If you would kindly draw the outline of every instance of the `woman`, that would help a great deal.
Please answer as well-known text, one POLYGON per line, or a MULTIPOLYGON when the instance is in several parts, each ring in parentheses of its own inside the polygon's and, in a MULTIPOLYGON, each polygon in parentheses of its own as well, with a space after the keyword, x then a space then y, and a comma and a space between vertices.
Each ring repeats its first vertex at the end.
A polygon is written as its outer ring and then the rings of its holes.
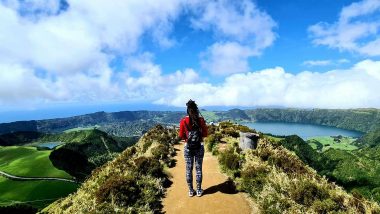
POLYGON ((186 179, 189 189, 189 196, 192 197, 195 193, 198 197, 202 196, 203 192, 201 187, 202 179, 202 164, 204 155, 204 151, 203 138, 207 136, 207 127, 204 118, 199 116, 199 110, 196 103, 190 99, 186 104, 187 108, 187 116, 181 119, 180 124, 179 137, 185 141, 184 151, 184 155, 186 163, 186 179), (197 188, 196 193, 193 187, 193 168, 194 162, 195 160, 196 178, 197 188))

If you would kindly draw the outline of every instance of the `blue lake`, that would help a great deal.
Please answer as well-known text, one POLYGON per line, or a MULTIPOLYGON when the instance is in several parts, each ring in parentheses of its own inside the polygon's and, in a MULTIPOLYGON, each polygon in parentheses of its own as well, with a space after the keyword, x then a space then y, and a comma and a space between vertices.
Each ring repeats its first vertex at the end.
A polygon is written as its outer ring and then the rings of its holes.
POLYGON ((253 123, 243 123, 247 126, 261 132, 266 133, 270 133, 274 135, 291 135, 295 134, 306 140, 307 139, 312 137, 323 136, 335 136, 340 135, 350 137, 354 137, 356 138, 361 136, 364 134, 361 132, 347 130, 333 127, 317 125, 305 124, 295 123, 273 122, 255 122, 253 123))
POLYGON ((37 146, 40 147, 46 147, 50 149, 52 149, 59 145, 63 144, 63 142, 48 142, 46 143, 42 143, 37 146))

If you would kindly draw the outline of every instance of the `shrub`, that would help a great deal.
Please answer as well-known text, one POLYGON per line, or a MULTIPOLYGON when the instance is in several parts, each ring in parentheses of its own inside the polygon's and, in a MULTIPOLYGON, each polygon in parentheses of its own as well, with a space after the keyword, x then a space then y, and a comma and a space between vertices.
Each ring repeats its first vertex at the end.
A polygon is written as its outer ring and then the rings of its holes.
POLYGON ((255 130, 248 128, 250 127, 244 126, 239 124, 239 125, 236 126, 236 129, 242 132, 257 132, 255 130))
POLYGON ((154 177, 164 177, 163 168, 158 159, 155 159, 151 157, 146 157, 143 156, 136 158, 134 161, 137 171, 143 175, 150 175, 154 177))
POLYGON ((233 127, 233 123, 228 121, 222 121, 224 122, 220 122, 219 125, 220 128, 223 129, 230 127, 233 127))
POLYGON ((268 174, 269 170, 265 167, 262 165, 258 167, 250 166, 246 166, 241 172, 241 182, 239 188, 244 191, 249 193, 251 196, 256 197, 261 192, 263 187, 266 182, 266 178, 268 174))
POLYGON ((128 159, 135 155, 137 151, 136 147, 131 147, 127 148, 121 155, 122 155, 122 158, 127 159, 128 159))
POLYGON ((215 146, 216 145, 219 143, 222 137, 221 134, 217 133, 213 134, 212 134, 208 136, 205 140, 206 146, 207 151, 211 152, 215 146))
POLYGON ((145 142, 144 143, 142 146, 142 151, 144 154, 153 143, 153 141, 149 139, 150 140, 148 140, 145 142))
POLYGON ((340 207, 339 206, 336 202, 329 198, 322 201, 318 200, 313 203, 312 208, 314 210, 318 213, 328 213, 332 211, 338 211, 340 207))
POLYGON ((210 125, 206 127, 208 127, 208 135, 212 135, 212 134, 216 133, 217 128, 218 127, 214 125, 210 125))
POLYGON ((239 165, 240 159, 239 155, 235 153, 233 148, 229 148, 222 152, 221 151, 218 158, 220 163, 224 169, 231 170, 235 170, 239 169, 239 165))
POLYGON ((159 144, 159 145, 153 148, 152 147, 151 153, 152 151, 153 158, 161 160, 163 160, 167 159, 167 158, 169 154, 169 146, 161 144, 159 144))
POLYGON ((371 192, 373 199, 379 203, 380 203, 380 187, 376 187, 378 188, 374 188, 371 192))
POLYGON ((239 132, 235 130, 233 129, 235 128, 229 127, 227 128, 226 128, 222 130, 222 134, 224 134, 228 136, 230 136, 235 138, 239 137, 239 132))
POLYGON ((294 188, 289 189, 291 190, 290 194, 293 199, 298 203, 303 205, 310 206, 314 203, 313 202, 318 200, 321 201, 329 197, 329 194, 327 189, 322 186, 318 186, 315 182, 305 179, 303 179, 298 182, 293 183, 294 187, 294 188))
POLYGON ((98 189, 95 194, 98 203, 103 203, 105 202, 110 203, 114 203, 119 206, 124 206, 134 204, 138 199, 141 192, 139 187, 136 183, 137 179, 135 176, 131 176, 123 177, 117 175, 107 179, 98 189))
POLYGON ((219 155, 219 150, 218 145, 217 145, 213 147, 211 151, 212 155, 216 156, 219 155))

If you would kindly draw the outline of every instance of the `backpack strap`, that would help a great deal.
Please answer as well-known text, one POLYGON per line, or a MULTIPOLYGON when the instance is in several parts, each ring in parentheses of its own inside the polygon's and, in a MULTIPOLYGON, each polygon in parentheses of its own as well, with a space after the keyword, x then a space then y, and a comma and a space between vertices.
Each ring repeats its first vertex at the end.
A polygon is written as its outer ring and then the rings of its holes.
MULTIPOLYGON (((184 123, 186 128, 188 132, 191 131, 191 130, 186 122, 186 120, 184 120, 184 123)), ((202 130, 201 125, 198 125, 198 131, 202 132, 202 130)), ((198 122, 200 123, 200 118, 198 122)))
POLYGON ((187 125, 186 120, 184 120, 185 127, 187 131, 190 131, 188 124, 187 125))

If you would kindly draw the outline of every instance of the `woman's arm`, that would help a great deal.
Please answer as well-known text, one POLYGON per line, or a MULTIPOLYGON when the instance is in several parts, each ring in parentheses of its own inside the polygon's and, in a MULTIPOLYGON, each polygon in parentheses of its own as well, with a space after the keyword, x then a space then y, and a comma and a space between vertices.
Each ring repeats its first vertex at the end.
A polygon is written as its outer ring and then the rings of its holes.
POLYGON ((181 140, 185 140, 186 138, 186 136, 184 124, 184 120, 183 119, 180 121, 179 136, 181 140))

